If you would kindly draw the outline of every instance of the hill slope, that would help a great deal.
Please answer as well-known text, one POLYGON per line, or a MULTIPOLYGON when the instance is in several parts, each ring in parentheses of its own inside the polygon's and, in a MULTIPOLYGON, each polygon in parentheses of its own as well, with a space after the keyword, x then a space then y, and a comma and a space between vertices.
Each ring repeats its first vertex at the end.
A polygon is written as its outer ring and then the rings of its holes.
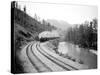
POLYGON ((50 24, 48 25, 41 24, 41 23, 30 16, 25 12, 20 10, 21 9, 19 9, 15 7, 11 6, 11 23, 12 27, 11 25, 12 29, 11 32, 12 32, 11 34, 12 38, 11 36, 12 41, 11 44, 12 48, 11 53, 12 59, 11 63, 12 61, 11 65, 13 74, 14 73, 19 73, 21 72, 22 74, 23 70, 23 69, 21 65, 20 66, 21 62, 19 59, 19 55, 21 50, 21 46, 22 47, 27 44, 27 43, 31 41, 38 40, 37 36, 39 36, 37 35, 43 31, 49 31, 53 29, 53 28, 50 24))
POLYGON ((61 20, 49 19, 47 19, 47 22, 51 23, 53 25, 58 28, 63 30, 67 30, 71 25, 65 21, 61 20))

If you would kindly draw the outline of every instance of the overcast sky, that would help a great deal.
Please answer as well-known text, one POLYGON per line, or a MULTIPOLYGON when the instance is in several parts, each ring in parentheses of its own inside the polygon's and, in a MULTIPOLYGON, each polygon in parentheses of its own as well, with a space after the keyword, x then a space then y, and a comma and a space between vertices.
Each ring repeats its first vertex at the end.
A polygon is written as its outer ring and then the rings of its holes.
POLYGON ((49 19, 63 20, 71 24, 77 24, 82 23, 86 20, 90 21, 91 19, 96 18, 97 18, 98 14, 97 16, 98 13, 97 12, 98 10, 96 6, 90 6, 76 5, 62 4, 53 4, 49 3, 51 4, 45 3, 37 3, 31 2, 33 3, 29 2, 18 2, 18 3, 21 7, 22 9, 24 5, 26 5, 27 13, 33 17, 34 17, 35 12, 41 19, 46 19, 44 20, 49 19))

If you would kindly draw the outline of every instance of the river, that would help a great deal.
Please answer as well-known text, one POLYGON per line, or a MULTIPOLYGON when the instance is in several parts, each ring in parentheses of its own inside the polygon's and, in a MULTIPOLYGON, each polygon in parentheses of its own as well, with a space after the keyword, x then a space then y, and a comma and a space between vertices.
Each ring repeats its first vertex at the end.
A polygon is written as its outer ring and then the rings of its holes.
POLYGON ((80 48, 78 47, 80 46, 69 43, 64 42, 60 42, 58 46, 58 51, 63 54, 68 55, 71 57, 72 57, 78 60, 79 59, 83 61, 83 65, 84 64, 88 66, 90 66, 88 67, 92 69, 97 68, 97 55, 92 53, 88 50, 84 48, 80 48))

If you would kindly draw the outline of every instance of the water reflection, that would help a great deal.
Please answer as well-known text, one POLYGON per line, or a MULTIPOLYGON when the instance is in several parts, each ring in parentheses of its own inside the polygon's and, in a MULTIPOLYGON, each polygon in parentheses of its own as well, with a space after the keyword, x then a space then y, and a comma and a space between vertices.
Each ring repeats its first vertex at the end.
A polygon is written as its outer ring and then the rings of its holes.
POLYGON ((70 43, 62 42, 61 42, 58 47, 58 51, 63 54, 68 55, 76 59, 77 60, 82 60, 84 64, 88 65, 90 69, 91 68, 96 68, 97 66, 97 55, 94 54, 88 51, 90 50, 82 48, 81 47, 80 49, 78 45, 74 45, 70 43))

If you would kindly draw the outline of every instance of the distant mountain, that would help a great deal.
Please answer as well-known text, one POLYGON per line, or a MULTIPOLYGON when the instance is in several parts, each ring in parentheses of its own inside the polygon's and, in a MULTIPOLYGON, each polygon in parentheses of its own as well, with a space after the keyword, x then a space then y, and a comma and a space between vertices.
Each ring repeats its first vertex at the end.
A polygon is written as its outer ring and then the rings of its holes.
POLYGON ((55 25, 54 26, 63 30, 65 30, 69 28, 70 26, 71 28, 71 24, 67 23, 66 21, 60 20, 51 19, 47 19, 47 23, 48 21, 51 25, 55 25))

